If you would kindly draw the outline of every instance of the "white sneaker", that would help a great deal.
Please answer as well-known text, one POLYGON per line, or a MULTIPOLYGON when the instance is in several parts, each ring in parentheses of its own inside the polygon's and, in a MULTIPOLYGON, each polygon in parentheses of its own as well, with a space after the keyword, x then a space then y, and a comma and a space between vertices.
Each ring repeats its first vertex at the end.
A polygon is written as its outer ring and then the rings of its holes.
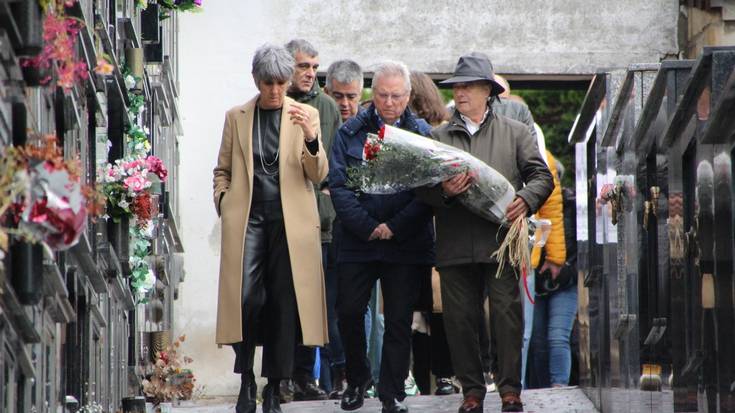
POLYGON ((409 373, 408 377, 406 379, 404 384, 406 396, 416 396, 420 394, 419 390, 412 375, 412 374, 409 373))

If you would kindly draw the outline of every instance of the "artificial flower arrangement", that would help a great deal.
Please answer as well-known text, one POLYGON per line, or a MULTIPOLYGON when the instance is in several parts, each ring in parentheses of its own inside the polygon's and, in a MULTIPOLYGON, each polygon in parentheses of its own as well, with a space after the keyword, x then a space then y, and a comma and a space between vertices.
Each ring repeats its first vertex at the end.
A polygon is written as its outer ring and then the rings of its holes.
MULTIPOLYGON (((43 25, 43 36, 44 44, 42 50, 37 56, 21 59, 21 67, 31 67, 46 71, 56 68, 56 85, 60 87, 67 92, 73 88, 74 84, 78 81, 87 79, 89 75, 87 64, 76 56, 76 45, 79 37, 78 35, 84 26, 83 20, 65 15, 65 7, 72 7, 78 0, 46 0, 41 4, 46 12, 43 25)), ((52 75, 48 75, 39 81, 43 85, 49 84, 52 79, 52 75)))
MULTIPOLYGON (((163 19, 169 18, 171 13, 175 11, 190 12, 200 12, 202 9, 202 4, 203 0, 156 0, 161 9, 160 14, 160 18, 163 19)), ((138 8, 146 10, 150 2, 149 0, 135 0, 135 3, 138 8)))
POLYGON ((0 173, 3 181, 11 182, 9 187, 3 189, 1 213, 5 216, 4 222, 10 223, 11 227, 2 229, 6 233, 13 234, 26 241, 35 243, 42 241, 52 249, 58 251, 68 249, 77 243, 80 236, 86 228, 87 218, 98 216, 102 210, 102 198, 95 188, 85 185, 81 182, 79 161, 65 159, 61 150, 57 145, 56 137, 51 135, 34 138, 34 142, 18 148, 6 147, 0 173))
MULTIPOLYGON (((14 146, 0 148, 0 217, 5 217, 6 214, 15 203, 19 195, 26 192, 31 184, 28 175, 25 170, 25 163, 21 154, 14 146)), ((8 234, 18 230, 15 229, 0 227, 0 259, 3 258, 9 247, 9 241, 8 234)))
POLYGON ((182 335, 164 350, 156 353, 156 360, 153 368, 153 372, 143 381, 143 390, 144 394, 149 401, 155 404, 176 400, 188 400, 192 398, 196 381, 195 377, 191 369, 185 367, 193 361, 193 359, 180 353, 181 344, 185 341, 186 336, 182 335))
POLYGON ((170 17, 170 13, 174 11, 191 12, 198 12, 202 10, 202 4, 203 0, 158 0, 158 3, 162 10, 162 18, 170 17))
POLYGON ((160 183, 166 181, 168 172, 166 168, 158 157, 151 155, 127 160, 118 159, 114 164, 107 164, 100 175, 102 190, 108 201, 107 212, 108 217, 118 222, 123 218, 134 218, 140 226, 151 220, 151 197, 153 193, 160 190, 160 183))
POLYGON ((118 223, 125 218, 130 219, 135 224, 130 226, 130 248, 131 254, 129 260, 131 271, 130 284, 139 302, 145 302, 147 293, 153 288, 156 278, 147 260, 151 250, 151 244, 152 232, 154 227, 153 222, 157 217, 158 205, 156 197, 161 191, 161 184, 167 180, 168 172, 160 158, 152 155, 146 156, 140 155, 136 157, 116 160, 115 164, 107 164, 101 172, 99 177, 102 190, 107 200, 107 217, 118 223))

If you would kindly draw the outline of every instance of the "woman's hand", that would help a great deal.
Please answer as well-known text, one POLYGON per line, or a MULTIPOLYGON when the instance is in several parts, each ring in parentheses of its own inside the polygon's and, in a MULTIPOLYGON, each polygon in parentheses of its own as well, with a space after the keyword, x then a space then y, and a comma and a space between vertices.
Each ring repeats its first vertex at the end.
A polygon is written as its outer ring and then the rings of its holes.
POLYGON ((304 140, 307 142, 312 142, 317 138, 316 131, 312 128, 311 124, 311 120, 309 115, 307 111, 300 107, 295 105, 292 105, 287 112, 290 116, 290 119, 294 125, 301 127, 304 135, 304 140))
POLYGON ((561 266, 550 262, 547 259, 542 266, 539 271, 539 273, 543 273, 547 268, 550 272, 552 280, 556 280, 562 268, 561 266))

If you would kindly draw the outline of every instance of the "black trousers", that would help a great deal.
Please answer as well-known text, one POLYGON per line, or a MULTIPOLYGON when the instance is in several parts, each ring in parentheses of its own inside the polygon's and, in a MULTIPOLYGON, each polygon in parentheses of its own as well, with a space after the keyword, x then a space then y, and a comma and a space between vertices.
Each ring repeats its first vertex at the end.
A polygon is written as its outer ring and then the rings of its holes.
POLYGON ((412 371, 416 384, 422 395, 427 395, 431 394, 431 377, 432 373, 436 378, 451 378, 454 374, 451 362, 450 353, 446 335, 442 313, 423 313, 423 315, 429 317, 430 335, 425 334, 418 332, 413 332, 412 343, 413 362, 412 371))
POLYGON ((498 359, 496 384, 501 395, 507 392, 521 393, 521 356, 523 329, 523 314, 518 281, 511 266, 507 264, 499 279, 495 277, 497 264, 468 264, 440 268, 445 328, 451 354, 453 367, 466 395, 471 394, 481 399, 485 396, 486 391, 480 345, 480 329, 484 323, 480 320, 483 316, 483 303, 487 286, 489 292, 491 325, 497 334, 493 334, 498 359))
POLYGON ((242 316, 244 341, 232 345, 236 354, 235 373, 251 372, 253 368, 255 345, 263 343, 263 354, 261 376, 269 378, 290 378, 294 367, 294 350, 301 337, 301 331, 282 211, 279 203, 254 203, 251 207, 246 236, 243 271, 243 296, 242 316))
POLYGON ((346 374, 348 383, 353 386, 359 386, 371 379, 370 366, 366 353, 366 343, 364 317, 373 287, 380 278, 384 304, 385 327, 378 390, 380 400, 405 399, 405 383, 410 363, 412 314, 418 295, 417 285, 422 276, 431 272, 431 267, 427 265, 410 265, 379 262, 362 262, 360 263, 342 263, 338 265, 339 281, 337 302, 338 324, 346 358, 346 374))

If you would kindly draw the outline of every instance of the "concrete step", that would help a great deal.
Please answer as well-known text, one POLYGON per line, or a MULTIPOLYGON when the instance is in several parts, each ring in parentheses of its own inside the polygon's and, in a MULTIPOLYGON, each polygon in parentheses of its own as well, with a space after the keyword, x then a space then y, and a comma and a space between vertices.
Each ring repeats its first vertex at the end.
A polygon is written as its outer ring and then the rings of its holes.
MULTIPOLYGON (((522 395, 526 412, 544 412, 561 413, 582 412, 586 413, 597 412, 592 403, 580 389, 576 387, 545 389, 524 391, 522 395)), ((411 412, 432 413, 452 413, 456 412, 461 402, 461 395, 452 395, 448 396, 424 396, 408 397, 405 401, 411 412)), ((174 413, 230 413, 234 412, 235 397, 223 398, 184 402, 179 406, 174 408, 174 413)), ((283 413, 343 413, 339 406, 339 401, 328 400, 311 402, 294 402, 282 405, 283 413)), ((485 400, 485 412, 499 412, 501 407, 500 399, 498 393, 488 393, 485 400)), ((370 413, 379 413, 381 409, 378 399, 367 399, 365 405, 357 412, 370 413)))

